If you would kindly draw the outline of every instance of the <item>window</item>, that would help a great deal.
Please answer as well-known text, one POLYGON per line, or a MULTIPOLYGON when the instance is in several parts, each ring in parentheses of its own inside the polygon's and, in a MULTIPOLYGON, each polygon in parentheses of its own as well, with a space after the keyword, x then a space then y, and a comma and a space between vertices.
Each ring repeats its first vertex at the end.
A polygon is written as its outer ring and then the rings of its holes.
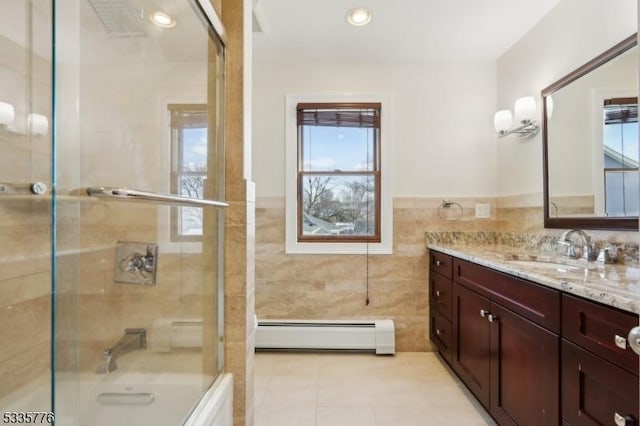
MULTIPOLYGON (((171 193, 187 197, 204 199, 204 185, 207 174, 207 134, 208 118, 205 104, 169 104, 171 133, 171 193)), ((198 207, 175 206, 171 208, 170 228, 171 226, 170 241, 177 242, 200 241, 202 236, 203 209, 198 207)))
POLYGON ((298 147, 298 182, 297 186, 298 208, 298 241, 334 242, 341 241, 380 242, 380 202, 378 194, 380 185, 379 144, 381 107, 379 103, 335 103, 299 103, 297 107, 298 147))
POLYGON ((639 211, 639 196, 640 190, 638 168, 638 139, 637 98, 614 98, 605 100, 603 113, 604 127, 603 132, 604 164, 605 211, 607 216, 637 216, 639 211))
POLYGON ((384 97, 359 97, 346 95, 333 97, 287 96, 286 225, 287 253, 365 253, 386 254, 391 253, 392 214, 389 184, 391 126, 388 116, 390 102, 384 97))

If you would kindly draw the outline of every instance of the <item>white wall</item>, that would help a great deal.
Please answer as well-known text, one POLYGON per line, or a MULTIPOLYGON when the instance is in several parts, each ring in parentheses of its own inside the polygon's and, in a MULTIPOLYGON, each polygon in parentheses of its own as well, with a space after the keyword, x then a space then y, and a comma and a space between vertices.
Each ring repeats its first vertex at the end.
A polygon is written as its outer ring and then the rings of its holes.
MULTIPOLYGON (((637 31, 637 0, 562 0, 559 4, 506 53, 498 61, 497 82, 498 108, 513 108, 514 100, 525 95, 535 95, 539 101, 541 90, 633 33, 637 31)), ((541 193, 543 184, 542 171, 542 137, 539 135, 525 143, 509 136, 498 143, 498 195, 541 193)))
MULTIPOLYGON (((439 197, 494 196, 496 189, 496 138, 493 129, 493 114, 496 108, 496 62, 433 62, 424 64, 274 63, 262 63, 255 60, 253 64, 253 177, 256 184, 256 194, 260 197, 283 197, 285 192, 284 169, 285 145, 284 112, 285 94, 333 94, 351 93, 366 94, 377 93, 390 95, 393 102, 392 197, 439 197)), ((383 128, 382 144, 386 141, 383 128)))
POLYGON ((253 94, 253 175, 258 197, 284 197, 284 100, 286 94, 364 93, 387 93, 394 101, 393 197, 473 197, 537 194, 540 205, 543 184, 541 134, 524 143, 513 136, 498 139, 493 130, 493 114, 498 109, 511 108, 518 97, 532 94, 539 100, 542 89, 636 31, 637 25, 637 0, 561 0, 559 4, 496 62, 432 62, 423 64, 301 63, 267 63, 254 59, 253 94))

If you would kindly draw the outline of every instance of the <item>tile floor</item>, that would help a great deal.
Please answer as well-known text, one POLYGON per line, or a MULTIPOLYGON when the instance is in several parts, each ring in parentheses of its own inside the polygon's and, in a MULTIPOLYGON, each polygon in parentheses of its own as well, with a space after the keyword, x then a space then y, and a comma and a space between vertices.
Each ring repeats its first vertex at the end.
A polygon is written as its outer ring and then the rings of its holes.
POLYGON ((255 426, 463 426, 496 425, 489 416, 472 397, 456 376, 445 367, 444 362, 433 353, 399 353, 394 356, 378 356, 371 354, 261 353, 255 355, 255 426))

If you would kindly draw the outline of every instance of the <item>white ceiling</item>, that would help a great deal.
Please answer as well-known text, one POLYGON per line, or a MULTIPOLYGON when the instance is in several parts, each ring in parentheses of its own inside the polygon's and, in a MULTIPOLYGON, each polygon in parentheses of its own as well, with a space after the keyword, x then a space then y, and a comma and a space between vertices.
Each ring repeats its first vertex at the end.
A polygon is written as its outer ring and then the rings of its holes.
MULTIPOLYGON (((58 28, 57 33, 57 60, 79 60, 74 49, 81 48, 82 63, 105 63, 135 61, 206 61, 208 39, 205 27, 193 9, 192 2, 184 0, 111 0, 114 7, 105 9, 113 14, 103 13, 102 18, 117 21, 123 19, 118 14, 118 5, 129 4, 141 15, 139 23, 145 35, 128 37, 109 33, 88 0, 82 0, 78 2, 65 2, 57 8, 56 24, 58 28), (177 20, 177 27, 170 29, 161 29, 153 25, 146 17, 149 12, 157 9, 164 10, 177 20)), ((10 1, 0 0, 0 37, 5 37, 21 46, 30 46, 36 54, 48 60, 51 56, 51 32, 52 10, 50 1, 30 0, 14 0, 10 1)))
POLYGON ((504 53, 561 0, 270 0, 255 0, 257 17, 264 28, 264 32, 254 32, 254 60, 259 61, 310 61, 421 62, 437 60, 496 60, 504 53), (360 6, 368 7, 373 13, 373 20, 369 25, 362 27, 353 27, 346 22, 346 14, 349 9, 360 6))
MULTIPOLYGON (((505 52, 561 0, 254 0, 257 15, 264 32, 254 32, 253 45, 255 61, 293 61, 310 60, 341 62, 420 62, 436 60, 495 60, 505 52), (357 5, 366 7, 373 11, 373 21, 365 27, 353 27, 346 22, 346 12, 357 5)), ((133 55, 149 54, 149 45, 157 50, 163 45, 162 52, 155 55, 166 59, 175 56, 183 58, 199 44, 201 25, 195 22, 193 13, 185 0, 128 0, 133 4, 144 9, 149 3, 162 6, 166 11, 177 16, 178 26, 164 34, 151 29, 147 39, 121 39, 109 37, 86 1, 82 1, 82 44, 101 46, 95 50, 95 61, 104 62, 123 57, 122 51, 129 49, 133 55), (156 37, 172 39, 162 41, 156 37)), ((22 1, 11 1, 1 7, 5 13, 0 14, 0 33, 21 44, 27 43, 29 10, 22 1)), ((49 25, 43 25, 43 35, 35 37, 34 50, 46 58, 50 50, 49 25)), ((33 10, 37 22, 47 23, 50 18, 50 8, 39 7, 49 2, 35 2, 33 10)))

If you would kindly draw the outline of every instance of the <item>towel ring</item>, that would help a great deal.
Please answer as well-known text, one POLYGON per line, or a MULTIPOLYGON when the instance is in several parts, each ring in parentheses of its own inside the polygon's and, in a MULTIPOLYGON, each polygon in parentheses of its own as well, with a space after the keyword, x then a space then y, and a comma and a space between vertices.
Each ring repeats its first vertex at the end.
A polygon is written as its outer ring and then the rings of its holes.
POLYGON ((447 200, 443 200, 437 210, 438 217, 442 220, 453 221, 461 219, 463 215, 463 209, 461 204, 447 200), (445 214, 445 209, 450 209, 455 206, 457 211, 459 211, 459 214, 452 217, 451 218, 449 214, 445 214))

